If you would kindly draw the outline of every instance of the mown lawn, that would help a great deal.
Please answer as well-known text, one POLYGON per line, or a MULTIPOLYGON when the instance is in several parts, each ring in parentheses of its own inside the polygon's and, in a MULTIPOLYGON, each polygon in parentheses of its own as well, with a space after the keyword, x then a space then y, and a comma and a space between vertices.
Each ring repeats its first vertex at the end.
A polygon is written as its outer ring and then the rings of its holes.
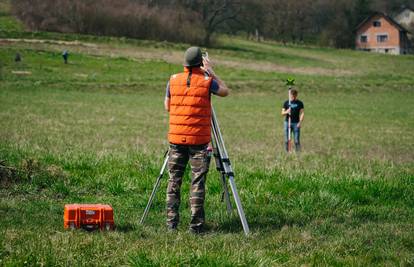
POLYGON ((189 219, 188 192, 188 172, 183 185, 182 220, 178 233, 167 233, 164 229, 166 180, 163 182, 145 226, 138 224, 168 145, 166 139, 168 116, 162 108, 166 81, 171 74, 180 70, 181 66, 155 57, 171 51, 181 54, 183 45, 160 44, 156 46, 122 40, 99 41, 110 46, 116 56, 101 54, 73 46, 68 65, 64 65, 59 51, 64 45, 1 43, 0 51, 0 265, 72 265, 197 266, 237 266, 314 265, 339 266, 414 265, 414 91, 414 58, 369 54, 343 50, 286 46, 269 43, 260 44, 223 38, 220 45, 210 51, 210 58, 238 63, 233 67, 217 66, 217 71, 233 90, 228 98, 213 100, 229 154, 235 169, 237 185, 252 233, 246 238, 236 215, 228 217, 220 200, 221 190, 217 173, 212 164, 207 183, 207 234, 197 237, 186 232, 189 219), (63 226, 63 207, 65 203, 108 203, 114 207, 117 229, 113 232, 64 231, 63 226), (282 119, 279 113, 287 94, 283 81, 290 76, 296 77, 299 96, 305 103, 306 116, 302 134, 303 150, 301 154, 286 155, 283 151, 282 119), (258 66, 265 64, 276 64, 287 68, 287 73, 245 67, 239 63, 247 61, 258 66), (126 50, 156 53, 154 58, 124 56, 126 50), (13 59, 16 52, 22 53, 23 61, 16 64, 13 59), (296 68, 318 71, 296 73, 296 68))

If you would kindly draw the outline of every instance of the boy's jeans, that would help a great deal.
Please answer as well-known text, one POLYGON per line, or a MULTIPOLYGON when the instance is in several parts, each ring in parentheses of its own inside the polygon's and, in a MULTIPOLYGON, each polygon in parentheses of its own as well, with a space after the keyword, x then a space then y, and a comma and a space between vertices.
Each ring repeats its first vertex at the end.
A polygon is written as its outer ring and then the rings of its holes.
MULTIPOLYGON (((301 148, 300 145, 300 128, 296 127, 298 123, 291 123, 291 132, 293 132, 295 145, 295 149, 298 153, 299 152, 301 148)), ((286 121, 284 122, 285 140, 285 148, 287 152, 288 150, 288 122, 286 121)))

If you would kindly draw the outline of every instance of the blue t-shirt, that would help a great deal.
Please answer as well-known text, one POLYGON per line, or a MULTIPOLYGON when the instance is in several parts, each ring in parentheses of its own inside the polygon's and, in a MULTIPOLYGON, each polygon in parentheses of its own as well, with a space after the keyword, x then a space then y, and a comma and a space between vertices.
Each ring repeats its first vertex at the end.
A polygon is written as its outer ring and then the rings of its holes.
MULTIPOLYGON (((213 78, 209 89, 210 93, 214 94, 218 94, 217 93, 219 89, 219 85, 218 82, 214 79, 213 78)), ((170 96, 170 88, 169 81, 167 82, 166 91, 166 98, 170 98, 171 94, 170 96)))

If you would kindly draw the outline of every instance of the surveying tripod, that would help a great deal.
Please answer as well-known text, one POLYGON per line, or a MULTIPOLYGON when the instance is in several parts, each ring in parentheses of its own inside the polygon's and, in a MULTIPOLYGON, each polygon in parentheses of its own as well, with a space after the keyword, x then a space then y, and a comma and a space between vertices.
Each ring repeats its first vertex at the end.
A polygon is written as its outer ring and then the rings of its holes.
MULTIPOLYGON (((248 235, 250 231, 238 193, 234 179, 234 174, 224 143, 218 122, 213 107, 211 107, 212 113, 212 117, 211 121, 212 127, 212 140, 213 152, 215 159, 216 167, 220 174, 220 179, 223 189, 223 199, 226 204, 227 212, 230 216, 232 212, 232 205, 230 199, 230 195, 227 184, 227 180, 231 189, 238 213, 245 234, 248 235)), ((147 205, 141 218, 140 223, 143 224, 147 216, 152 203, 159 186, 167 165, 169 157, 168 150, 164 156, 164 161, 157 179, 155 183, 147 205)))

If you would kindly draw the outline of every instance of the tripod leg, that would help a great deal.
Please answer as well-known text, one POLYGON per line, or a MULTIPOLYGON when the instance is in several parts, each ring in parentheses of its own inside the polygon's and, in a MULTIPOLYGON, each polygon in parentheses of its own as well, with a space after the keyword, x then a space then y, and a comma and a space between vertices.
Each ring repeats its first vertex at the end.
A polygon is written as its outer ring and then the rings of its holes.
POLYGON ((151 206, 156 193, 160 185, 161 179, 164 173, 169 158, 168 151, 167 151, 165 155, 164 163, 163 164, 158 177, 155 184, 154 185, 153 189, 146 207, 140 221, 140 224, 143 224, 148 214, 149 210, 151 206))
POLYGON ((217 153, 217 157, 219 158, 220 168, 217 168, 223 170, 228 177, 230 185, 236 205, 237 209, 243 228, 245 235, 248 235, 250 230, 243 210, 241 202, 239 197, 234 179, 234 175, 227 152, 224 145, 223 139, 221 135, 220 129, 215 115, 214 109, 212 107, 212 120, 213 146, 215 146, 217 153))
POLYGON ((232 212, 232 207, 230 199, 230 197, 228 189, 226 182, 226 178, 225 174, 222 174, 221 177, 221 181, 223 188, 223 197, 226 204, 227 209, 227 213, 230 215, 232 212))
POLYGON ((230 215, 232 212, 232 207, 231 203, 228 189, 226 181, 226 176, 224 172, 224 169, 222 161, 220 159, 220 155, 217 144, 217 140, 216 140, 214 132, 213 133, 212 145, 213 147, 213 154, 215 158, 216 167, 217 171, 221 174, 221 178, 220 179, 223 189, 223 196, 222 201, 225 200, 227 209, 227 213, 230 215))
POLYGON ((237 190, 236 185, 234 181, 234 177, 233 176, 229 176, 229 181, 230 185, 236 205, 239 216, 246 236, 247 235, 249 234, 249 228, 242 206, 237 190))

